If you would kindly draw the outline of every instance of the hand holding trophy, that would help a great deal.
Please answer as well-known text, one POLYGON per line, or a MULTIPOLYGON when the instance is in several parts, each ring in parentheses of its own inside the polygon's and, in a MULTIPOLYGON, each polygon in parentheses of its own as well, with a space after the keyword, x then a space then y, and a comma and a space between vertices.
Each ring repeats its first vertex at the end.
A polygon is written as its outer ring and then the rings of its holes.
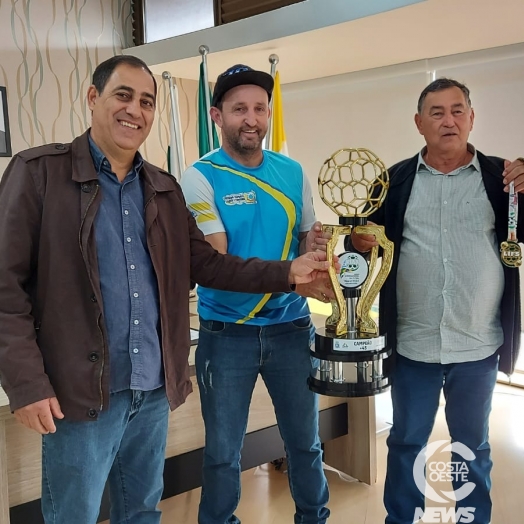
POLYGON ((332 314, 326 321, 325 327, 317 330, 312 355, 320 360, 320 367, 314 371, 309 380, 309 389, 324 395, 349 397, 370 396, 389 388, 389 377, 385 375, 384 360, 392 354, 385 333, 380 333, 377 325, 371 317, 371 308, 390 271, 393 259, 393 243, 386 238, 383 226, 368 223, 368 217, 383 204, 389 185, 389 174, 383 162, 373 153, 365 148, 353 149, 342 149, 334 153, 324 164, 320 172, 318 182, 320 195, 324 203, 339 216, 339 224, 322 226, 332 235, 327 247, 327 260, 332 262, 337 243, 341 235, 349 235, 353 232, 374 235, 382 251, 382 263, 379 272, 374 274, 378 259, 379 247, 373 247, 369 254, 369 260, 357 252, 345 252, 338 257, 341 267, 339 276, 333 267, 328 271, 336 299, 332 302, 332 314))

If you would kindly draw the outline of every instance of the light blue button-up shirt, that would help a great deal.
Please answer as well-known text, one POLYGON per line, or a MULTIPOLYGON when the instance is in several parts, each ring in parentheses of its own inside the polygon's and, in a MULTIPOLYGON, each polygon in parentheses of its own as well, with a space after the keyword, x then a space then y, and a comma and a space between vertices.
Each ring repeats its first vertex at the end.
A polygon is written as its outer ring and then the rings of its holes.
POLYGON ((144 199, 142 183, 138 174, 144 160, 137 152, 132 168, 122 183, 112 171, 108 160, 90 137, 90 149, 102 194, 102 199, 95 221, 95 233, 105 325, 107 330, 110 361, 110 392, 116 392, 131 389, 149 391, 164 385, 163 369, 159 335, 160 331, 158 286, 147 245, 144 216, 144 199))
POLYGON ((445 364, 481 360, 493 354, 503 344, 503 334, 500 319, 500 305, 504 287, 504 276, 495 231, 495 215, 485 190, 476 153, 473 146, 467 145, 474 156, 470 162, 448 174, 444 174, 427 165, 420 153, 417 171, 406 211, 397 277, 398 332, 397 349, 401 355, 416 361, 445 364))

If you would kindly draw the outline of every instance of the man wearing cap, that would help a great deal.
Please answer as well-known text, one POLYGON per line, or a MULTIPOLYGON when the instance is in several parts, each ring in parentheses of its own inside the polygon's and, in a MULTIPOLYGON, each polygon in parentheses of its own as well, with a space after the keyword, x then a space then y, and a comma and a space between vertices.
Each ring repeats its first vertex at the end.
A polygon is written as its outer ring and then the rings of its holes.
MULTIPOLYGON (((240 453, 247 423, 251 397, 259 373, 265 382, 273 403, 280 432, 286 447, 290 488, 296 506, 295 523, 325 523, 329 515, 327 482, 322 468, 322 454, 318 431, 318 400, 306 385, 312 366, 309 350, 312 326, 306 300, 297 294, 242 294, 199 287, 200 338, 196 354, 196 369, 206 433, 202 491, 198 520, 199 524, 237 524, 241 521, 234 515, 240 496, 240 453)), ((267 131, 273 80, 270 74, 236 64, 218 77, 212 99, 211 118, 222 129, 222 147, 206 155, 189 167, 182 178, 182 186, 188 206, 208 241, 220 252, 266 259, 292 259, 306 251, 325 247, 326 241, 314 216, 311 189, 300 165, 286 156, 262 149, 262 142, 267 131)), ((318 288, 307 292, 313 297, 320 293, 318 288)), ((325 287, 320 292, 332 296, 325 287)))

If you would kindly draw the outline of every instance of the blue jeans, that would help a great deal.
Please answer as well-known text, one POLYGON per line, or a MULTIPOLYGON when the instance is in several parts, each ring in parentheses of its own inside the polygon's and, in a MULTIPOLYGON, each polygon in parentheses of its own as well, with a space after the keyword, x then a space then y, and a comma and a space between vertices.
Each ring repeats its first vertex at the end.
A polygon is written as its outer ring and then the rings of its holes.
POLYGON ((148 392, 127 390, 110 395, 110 408, 100 413, 97 421, 92 422, 56 420, 57 432, 43 436, 42 475, 42 510, 45 524, 95 524, 99 513, 101 500, 105 485, 108 479, 111 503, 110 518, 111 524, 160 524, 160 512, 157 508, 163 489, 163 471, 169 409, 164 387, 148 392))
POLYGON ((323 470, 321 445, 318 434, 318 397, 308 389, 307 380, 312 368, 310 353, 311 323, 308 317, 291 322, 263 327, 201 320, 199 341, 196 353, 196 368, 206 435, 203 471, 203 485, 198 520, 199 524, 237 524, 241 522, 234 514, 240 498, 240 454, 246 429, 251 398, 259 372, 267 387, 274 406, 279 429, 286 449, 290 489, 296 506, 294 522, 298 524, 324 524, 330 512, 325 506, 329 497, 327 483, 323 470))
MULTIPOLYGON (((392 382, 393 424, 387 442, 388 447, 387 470, 384 497, 384 502, 387 512, 386 524, 413 524, 416 507, 425 509, 425 498, 415 485, 413 468, 417 455, 426 445, 433 428, 439 404, 440 393, 443 387, 446 402, 445 415, 452 442, 460 442, 472 450, 476 458, 466 462, 460 454, 452 453, 452 461, 466 464, 468 472, 466 481, 476 485, 470 495, 456 503, 456 509, 470 507, 475 508, 474 524, 489 524, 491 516, 490 475, 492 464, 488 439, 488 428, 494 388, 496 382, 498 366, 498 354, 480 361, 452 364, 430 364, 413 361, 398 355, 392 382)), ((453 490, 457 490, 465 483, 453 480, 453 490)))

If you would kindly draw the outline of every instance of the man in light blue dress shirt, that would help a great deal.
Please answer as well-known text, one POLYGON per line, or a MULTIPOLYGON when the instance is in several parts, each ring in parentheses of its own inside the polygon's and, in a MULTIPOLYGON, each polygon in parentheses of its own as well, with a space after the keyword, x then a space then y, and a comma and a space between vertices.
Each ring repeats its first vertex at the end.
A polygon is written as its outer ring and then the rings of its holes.
MULTIPOLYGON (((484 155, 467 142, 474 120, 468 88, 455 80, 443 78, 435 81, 425 88, 420 97, 415 122, 427 145, 419 154, 392 167, 390 189, 384 204, 370 219, 386 227, 386 234, 395 244, 393 268, 380 296, 380 320, 396 351, 396 364, 392 379, 393 423, 388 441, 388 457, 384 499, 387 512, 386 524, 410 524, 437 510, 435 491, 426 492, 431 502, 425 507, 424 468, 431 470, 431 457, 422 455, 433 428, 442 390, 446 400, 445 414, 453 445, 450 467, 455 499, 456 522, 489 523, 491 518, 490 473, 492 465, 488 435, 488 420, 498 371, 513 372, 520 342, 520 306, 518 269, 505 267, 500 260, 500 244, 508 238, 508 183, 514 181, 516 191, 524 192, 524 159, 509 161, 484 155)), ((373 236, 353 234, 351 240, 353 248, 364 253, 377 243, 373 236)), ((523 234, 522 224, 519 220, 516 233, 523 234)))

